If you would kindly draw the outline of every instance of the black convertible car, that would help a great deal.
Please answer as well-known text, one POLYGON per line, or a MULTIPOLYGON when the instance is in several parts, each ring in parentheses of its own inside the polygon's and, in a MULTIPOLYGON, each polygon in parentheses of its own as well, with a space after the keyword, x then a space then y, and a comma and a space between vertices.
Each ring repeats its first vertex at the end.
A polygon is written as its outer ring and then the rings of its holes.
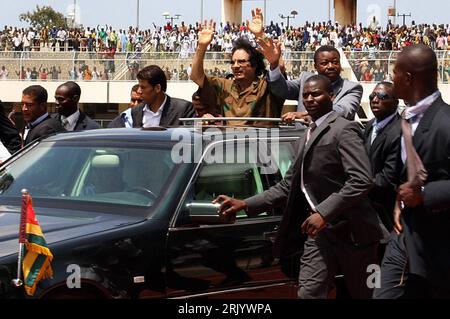
POLYGON ((230 129, 223 127, 211 131, 197 128, 141 130, 137 129, 110 129, 71 133, 62 133, 32 144, 11 158, 0 167, 0 298, 27 298, 22 287, 12 287, 11 282, 17 275, 18 233, 20 216, 21 190, 26 188, 33 198, 33 205, 47 242, 54 256, 52 264, 54 277, 40 282, 33 298, 178 298, 196 297, 243 298, 296 298, 296 288, 295 259, 281 261, 272 255, 272 244, 282 211, 269 211, 251 219, 242 211, 233 221, 217 213, 217 206, 210 202, 218 195, 224 194, 238 198, 245 198, 264 191, 281 180, 293 159, 295 140, 303 133, 297 129, 278 130, 268 129, 230 129))

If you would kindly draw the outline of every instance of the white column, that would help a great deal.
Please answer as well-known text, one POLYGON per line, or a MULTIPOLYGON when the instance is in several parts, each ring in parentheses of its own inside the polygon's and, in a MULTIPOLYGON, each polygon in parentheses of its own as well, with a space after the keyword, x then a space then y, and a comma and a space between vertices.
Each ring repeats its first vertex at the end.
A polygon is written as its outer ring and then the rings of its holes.
POLYGON ((242 0, 222 0, 222 23, 230 22, 230 24, 234 23, 237 24, 241 24, 242 22, 242 0))

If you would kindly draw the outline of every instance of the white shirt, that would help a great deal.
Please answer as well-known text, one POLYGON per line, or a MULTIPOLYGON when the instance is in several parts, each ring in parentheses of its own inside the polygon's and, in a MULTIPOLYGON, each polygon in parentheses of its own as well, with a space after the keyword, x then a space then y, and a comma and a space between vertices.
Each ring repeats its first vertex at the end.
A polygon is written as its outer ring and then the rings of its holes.
POLYGON ((11 155, 5 146, 0 141, 0 163, 3 162, 8 159, 11 155))
MULTIPOLYGON (((419 124, 421 119, 426 111, 442 94, 438 91, 434 92, 434 93, 418 102, 415 106, 407 107, 405 113, 406 111, 405 119, 410 120, 411 126, 412 136, 414 136, 415 131, 419 124)), ((403 135, 402 134, 401 143, 401 154, 402 162, 405 163, 407 158, 405 144, 403 135)))
POLYGON ((159 126, 163 109, 164 106, 167 100, 167 96, 165 96, 165 98, 158 110, 155 112, 151 111, 151 110, 148 105, 145 105, 144 109, 143 110, 143 127, 152 127, 159 126))
POLYGON ((70 115, 70 116, 66 118, 65 116, 61 115, 61 120, 66 119, 68 120, 68 124, 67 125, 63 125, 67 131, 74 131, 76 124, 80 115, 80 111, 79 109, 74 113, 70 115))
MULTIPOLYGON (((312 210, 312 211, 316 212, 316 209, 314 204, 310 198, 307 192, 304 184, 303 175, 303 162, 302 160, 301 173, 301 190, 304 194, 306 199, 312 210)), ((316 125, 316 130, 325 120, 333 111, 330 111, 330 112, 324 115, 318 119, 314 122, 316 125)), ((308 128, 306 139, 305 148, 311 134, 310 132, 310 128, 308 128)))
POLYGON ((133 126, 133 121, 131 113, 132 108, 129 108, 127 109, 121 113, 122 119, 123 117, 125 127, 128 128, 132 128, 133 126))

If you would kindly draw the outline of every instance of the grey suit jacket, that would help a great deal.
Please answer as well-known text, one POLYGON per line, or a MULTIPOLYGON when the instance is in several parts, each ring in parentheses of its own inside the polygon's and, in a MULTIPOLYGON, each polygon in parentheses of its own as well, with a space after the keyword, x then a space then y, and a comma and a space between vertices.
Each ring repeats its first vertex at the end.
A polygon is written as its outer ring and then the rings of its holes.
MULTIPOLYGON (((190 118, 194 116, 194 109, 192 103, 183 99, 173 98, 167 95, 167 99, 165 104, 164 104, 160 122, 160 126, 178 126, 184 124, 178 120, 180 118, 190 118)), ((139 127, 139 128, 143 126, 143 110, 146 104, 142 104, 137 106, 132 109, 131 114, 133 121, 133 127, 139 127)), ((124 121, 121 115, 119 115, 107 126, 110 128, 125 127, 124 121)))
POLYGON ((322 231, 332 232, 344 240, 349 241, 361 246, 376 242, 384 236, 379 218, 368 199, 367 194, 373 185, 370 163, 363 144, 361 131, 357 123, 348 121, 334 112, 313 132, 306 146, 305 141, 306 135, 300 138, 297 158, 286 175, 285 179, 262 194, 246 199, 249 214, 259 213, 265 209, 285 204, 285 209, 278 233, 274 248, 277 255, 287 255, 298 249, 299 242, 305 239, 300 233, 300 227, 302 223, 308 216, 309 206, 303 193, 300 188, 301 180, 301 168, 303 163, 303 179, 306 190, 317 211, 322 215, 330 225, 322 231))
MULTIPOLYGON (((333 92, 335 96, 333 103, 333 110, 343 117, 353 121, 356 113, 359 109, 363 92, 362 86, 357 83, 340 78, 333 83, 333 92)), ((303 102, 302 94, 305 82, 309 78, 314 75, 314 73, 306 72, 302 72, 299 78, 288 82, 281 74, 274 80, 268 76, 269 85, 272 93, 282 98, 298 101, 297 111, 306 111, 303 102)))

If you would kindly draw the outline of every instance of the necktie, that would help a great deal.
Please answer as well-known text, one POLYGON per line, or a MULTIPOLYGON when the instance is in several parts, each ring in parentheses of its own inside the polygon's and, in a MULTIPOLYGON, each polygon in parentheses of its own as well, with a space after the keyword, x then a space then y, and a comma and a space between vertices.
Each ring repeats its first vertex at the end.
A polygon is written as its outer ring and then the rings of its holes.
POLYGON ((374 141, 378 135, 381 130, 380 126, 377 124, 373 126, 372 134, 371 139, 371 143, 372 145, 374 141))
POLYGON ((408 181, 419 187, 424 185, 427 177, 427 172, 421 160, 416 151, 412 141, 412 131, 410 123, 403 117, 401 122, 402 132, 404 140, 405 147, 406 153, 406 157, 407 173, 408 181))
POLYGON ((315 124, 314 122, 309 125, 309 130, 308 128, 306 139, 306 144, 309 141, 310 137, 313 132, 317 127, 316 122, 315 124))
POLYGON ((69 123, 69 121, 65 118, 61 118, 61 122, 63 127, 66 129, 68 129, 69 123))

